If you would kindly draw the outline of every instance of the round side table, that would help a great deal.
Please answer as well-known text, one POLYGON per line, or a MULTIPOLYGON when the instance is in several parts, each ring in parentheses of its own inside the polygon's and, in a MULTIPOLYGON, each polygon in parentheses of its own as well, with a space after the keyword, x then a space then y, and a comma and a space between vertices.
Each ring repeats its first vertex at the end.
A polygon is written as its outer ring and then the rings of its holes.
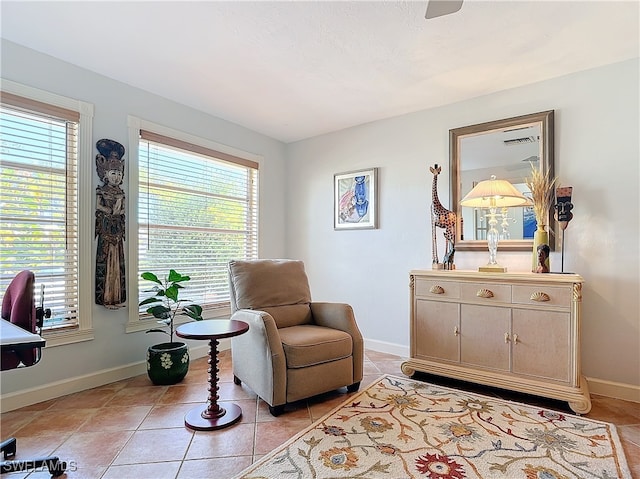
POLYGON ((218 356, 218 345, 220 339, 241 335, 249 330, 249 325, 245 322, 234 320, 204 320, 186 323, 179 326, 176 330, 176 336, 186 339, 205 340, 210 340, 209 359, 209 394, 207 404, 203 406, 199 406, 189 411, 185 416, 185 426, 195 430, 211 430, 220 429, 231 425, 240 420, 242 413, 241 408, 235 404, 226 404, 226 409, 218 405, 218 356))

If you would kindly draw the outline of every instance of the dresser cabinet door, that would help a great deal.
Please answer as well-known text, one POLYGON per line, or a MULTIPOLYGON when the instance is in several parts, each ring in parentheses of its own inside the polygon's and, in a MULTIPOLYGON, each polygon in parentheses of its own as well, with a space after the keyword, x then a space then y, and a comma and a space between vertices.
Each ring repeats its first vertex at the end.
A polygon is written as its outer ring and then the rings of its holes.
POLYGON ((455 362, 459 362, 459 304, 417 299, 415 306, 415 336, 411 339, 415 357, 423 359, 434 359, 455 362))
POLYGON ((558 381, 576 383, 578 379, 570 378, 570 372, 573 368, 572 353, 574 347, 571 343, 571 318, 569 313, 513 309, 512 341, 512 351, 513 359, 512 369, 513 373, 558 381))
POLYGON ((471 366, 504 371, 509 371, 510 329, 510 308, 461 304, 461 363, 471 366))

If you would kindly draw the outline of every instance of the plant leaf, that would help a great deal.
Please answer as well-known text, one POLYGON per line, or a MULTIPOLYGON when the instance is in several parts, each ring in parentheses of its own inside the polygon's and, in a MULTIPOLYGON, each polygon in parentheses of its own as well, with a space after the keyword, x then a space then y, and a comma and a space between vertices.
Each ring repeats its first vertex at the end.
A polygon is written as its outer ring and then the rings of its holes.
POLYGON ((171 285, 170 287, 166 289, 165 294, 168 298, 176 302, 178 301, 178 293, 179 295, 178 287, 175 285, 171 285))
POLYGON ((181 274, 176 272, 175 270, 171 269, 169 274, 168 281, 173 283, 185 281, 189 281, 190 277, 185 275, 181 275, 181 274))
POLYGON ((183 309, 184 314, 193 319, 197 321, 203 320, 202 316, 201 315, 203 309, 201 306, 194 304, 190 304, 192 305, 185 306, 183 309))
POLYGON ((158 284, 162 285, 162 283, 154 273, 149 272, 145 272, 141 274, 141 277, 146 280, 152 281, 158 284))
POLYGON ((139 303, 139 306, 141 306, 153 303, 160 302, 161 300, 161 299, 154 297, 149 297, 139 303))
POLYGON ((149 289, 143 290, 143 292, 151 292, 155 293, 159 291, 163 291, 163 289, 158 286, 154 286, 153 288, 149 289))
POLYGON ((145 332, 147 333, 154 332, 158 332, 163 333, 169 335, 170 335, 170 333, 164 330, 154 328, 149 330, 145 332))
POLYGON ((151 314, 155 317, 159 319, 170 319, 171 315, 170 316, 171 310, 165 306, 161 305, 157 305, 147 309, 147 313, 151 314))

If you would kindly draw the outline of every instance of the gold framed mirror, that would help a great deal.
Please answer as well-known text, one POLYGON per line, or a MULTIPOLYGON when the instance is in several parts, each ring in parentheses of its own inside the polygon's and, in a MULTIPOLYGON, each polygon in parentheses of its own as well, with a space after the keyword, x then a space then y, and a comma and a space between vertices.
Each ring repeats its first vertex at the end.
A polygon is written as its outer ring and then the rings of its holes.
MULTIPOLYGON (((488 179, 493 175, 500 179, 508 180, 528 197, 532 196, 524 179, 531 176, 531 165, 537 166, 544 175, 548 170, 550 178, 554 178, 554 110, 541 112, 452 129, 449 136, 450 146, 451 209, 457 213, 456 250, 487 250, 486 232, 488 220, 482 210, 460 206, 461 199, 480 181, 488 179)), ((531 251, 533 244, 533 233, 537 227, 531 206, 504 209, 502 219, 498 226, 501 233, 499 250, 531 251)), ((548 223, 551 250, 555 249, 556 222, 550 209, 548 223)))

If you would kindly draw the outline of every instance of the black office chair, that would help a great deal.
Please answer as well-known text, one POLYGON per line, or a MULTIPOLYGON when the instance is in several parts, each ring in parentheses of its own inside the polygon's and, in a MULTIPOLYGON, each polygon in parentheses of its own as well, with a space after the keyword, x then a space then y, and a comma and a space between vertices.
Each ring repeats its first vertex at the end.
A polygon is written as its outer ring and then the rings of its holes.
MULTIPOLYGON (((35 275, 30 271, 21 271, 10 283, 4 295, 2 302, 1 315, 2 319, 10 322, 29 332, 39 334, 41 330, 45 316, 52 314, 42 306, 36 308, 34 298, 35 275)), ((0 450, 3 454, 5 460, 0 465, 0 474, 12 472, 25 472, 46 466, 52 477, 59 477, 65 472, 67 464, 55 456, 50 456, 26 460, 6 460, 16 455, 17 443, 16 438, 12 437, 0 443, 0 450)), ((43 341, 37 345, 35 346, 31 343, 25 344, 3 345, 1 352, 1 370, 32 366, 40 360, 43 341)))

